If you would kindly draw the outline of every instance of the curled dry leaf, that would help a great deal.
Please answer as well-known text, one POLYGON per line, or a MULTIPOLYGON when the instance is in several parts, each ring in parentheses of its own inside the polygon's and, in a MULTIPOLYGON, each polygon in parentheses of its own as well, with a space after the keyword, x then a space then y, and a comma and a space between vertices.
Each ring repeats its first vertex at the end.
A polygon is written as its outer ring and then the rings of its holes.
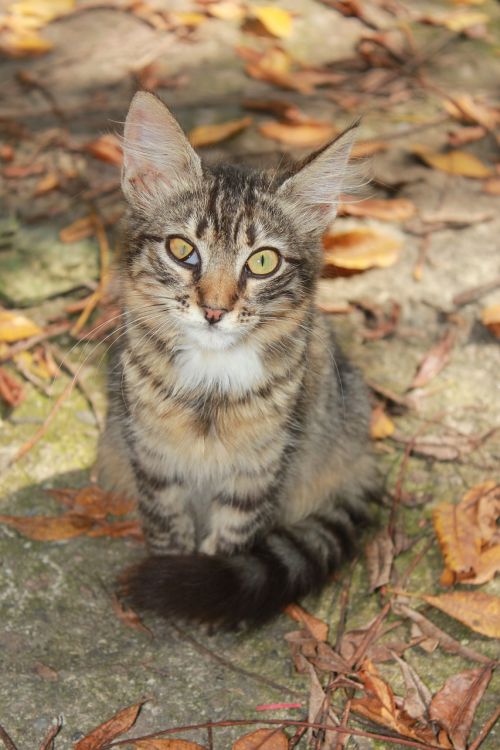
POLYGON ((239 133, 248 127, 252 123, 252 118, 248 117, 230 121, 223 123, 196 127, 189 132, 188 136, 190 141, 193 146, 198 148, 212 145, 228 139, 239 133))
POLYGON ((132 511, 135 507, 135 502, 124 496, 114 493, 104 491, 96 485, 92 485, 79 489, 69 488, 48 490, 49 494, 54 497, 69 508, 74 512, 94 518, 98 519, 105 518, 107 514, 116 515, 124 515, 132 511))
POLYGON ((16 407, 24 400, 25 394, 23 386, 4 368, 0 366, 0 398, 7 404, 12 407, 16 407))
POLYGON ((261 6, 250 4, 248 7, 251 17, 256 18, 262 25, 268 33, 275 37, 281 38, 285 38, 289 37, 292 31, 292 17, 290 13, 282 8, 271 6, 261 6))
POLYGON ((347 231, 340 231, 335 229, 330 233, 324 236, 323 241, 325 252, 325 266, 358 271, 362 271, 374 267, 387 267, 392 265, 398 260, 402 245, 402 240, 398 235, 387 232, 383 232, 371 227, 360 227, 347 231))
POLYGON ((500 338, 500 304, 496 304, 489 307, 485 308, 481 311, 481 318, 482 324, 486 326, 491 333, 498 338, 500 338))
POLYGON ((467 574, 476 569, 479 563, 481 544, 479 529, 473 525, 463 508, 446 503, 442 503, 436 507, 433 513, 433 522, 446 564, 451 571, 458 574, 467 574))
POLYGON ((92 732, 77 742, 74 747, 74 750, 99 750, 106 744, 127 731, 133 726, 136 720, 144 701, 135 704, 123 709, 117 713, 110 719, 96 727, 92 732))
POLYGON ((449 329, 438 343, 433 346, 424 356, 418 367, 417 372, 410 386, 411 389, 422 387, 426 385, 445 367, 449 360, 451 355, 451 351, 455 342, 455 330, 449 329))
POLYGON ((394 544, 387 529, 385 529, 378 534, 366 544, 365 550, 368 572, 370 586, 369 591, 372 592, 378 588, 385 585, 389 582, 395 553, 394 544))
POLYGON ((416 146, 412 146, 412 152, 421 159, 424 163, 433 168, 454 175, 475 178, 482 178, 489 177, 493 174, 492 170, 475 156, 467 152, 459 150, 451 150, 445 153, 435 152, 425 146, 416 146))
POLYGON ((492 673, 492 666, 487 666, 482 668, 465 671, 449 678, 439 692, 435 694, 431 701, 429 713, 431 719, 439 724, 446 731, 456 750, 465 750, 476 709, 490 681, 492 673))
POLYGON ((292 59, 288 53, 276 46, 269 49, 262 53, 257 52, 249 48, 243 47, 236 48, 237 53, 246 61, 245 70, 248 75, 258 80, 268 82, 286 89, 294 90, 304 94, 310 94, 314 89, 309 80, 301 78, 300 71, 292 73, 292 59))
POLYGON ((261 729, 242 736, 232 745, 232 750, 287 750, 289 745, 287 737, 281 729, 261 729))
POLYGON ((114 135, 108 134, 100 137, 95 140, 90 142, 85 145, 84 149, 94 157, 102 161, 118 166, 122 166, 123 156, 123 151, 119 139, 114 135))
POLYGON ((297 604, 290 604, 285 608, 284 612, 292 619, 304 625, 317 641, 326 641, 328 637, 328 624, 308 612, 297 604))
POLYGON ((339 209, 340 215, 347 215, 373 218, 385 221, 403 221, 411 217, 415 214, 416 208, 413 202, 407 199, 369 199, 353 203, 341 203, 339 209))
POLYGON ((42 333, 42 329, 38 325, 21 313, 11 310, 4 310, 0 309, 0 342, 5 342, 10 343, 25 339, 42 333))
POLYGON ((395 428, 395 424, 385 411, 383 407, 379 404, 372 410, 370 426, 370 434, 373 439, 378 440, 391 436, 394 432, 395 428))
POLYGON ((426 595, 421 596, 427 603, 439 609, 478 633, 493 638, 500 638, 500 598, 480 591, 457 591, 436 596, 426 595))
POLYGON ((403 709, 411 718, 425 721, 427 716, 429 706, 432 696, 430 691, 410 664, 409 664, 394 653, 393 656, 397 662, 401 670, 405 682, 406 694, 403 704, 403 709))
POLYGON ((181 739, 171 738, 148 738, 133 742, 133 747, 137 750, 205 750, 205 748, 197 743, 181 739))
POLYGON ((130 520, 124 521, 107 521, 99 522, 85 533, 86 535, 93 538, 97 538, 105 536, 109 538, 121 538, 128 537, 133 538, 139 541, 143 541, 144 537, 141 525, 138 521, 130 520))
POLYGON ((309 147, 318 146, 323 144, 334 137, 337 131, 330 123, 320 122, 312 120, 308 122, 286 123, 275 122, 271 121, 263 123, 258 127, 260 133, 264 136, 284 144, 299 147, 309 147))
POLYGON ((36 516, 20 517, 8 515, 0 515, 0 522, 16 530, 24 536, 30 539, 38 541, 58 541, 72 538, 83 534, 91 528, 93 521, 88 517, 71 513, 67 513, 57 517, 45 516, 36 516))
POLYGON ((470 94, 460 94, 444 101, 443 105, 446 111, 456 119, 460 121, 475 123, 489 130, 493 130, 500 122, 500 109, 491 107, 474 99, 470 94))

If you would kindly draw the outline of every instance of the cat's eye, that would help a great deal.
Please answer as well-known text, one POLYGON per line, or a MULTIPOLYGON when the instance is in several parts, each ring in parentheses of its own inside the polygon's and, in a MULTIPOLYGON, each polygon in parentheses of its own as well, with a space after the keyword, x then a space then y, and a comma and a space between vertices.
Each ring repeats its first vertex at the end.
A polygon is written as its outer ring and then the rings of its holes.
POLYGON ((194 246, 182 237, 175 236, 169 238, 167 241, 167 248, 174 259, 183 264, 191 266, 195 266, 199 264, 199 256, 197 251, 194 246))
POLYGON ((248 259, 246 263, 247 270, 252 274, 258 276, 266 276, 276 271, 279 266, 281 258, 279 254, 276 250, 269 248, 263 248, 252 254, 248 259))

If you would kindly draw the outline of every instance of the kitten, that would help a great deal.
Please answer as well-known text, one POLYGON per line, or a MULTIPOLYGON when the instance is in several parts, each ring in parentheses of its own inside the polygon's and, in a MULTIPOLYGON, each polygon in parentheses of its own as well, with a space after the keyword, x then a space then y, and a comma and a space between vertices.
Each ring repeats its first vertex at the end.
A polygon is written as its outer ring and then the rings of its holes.
POLYGON ((304 162, 296 171, 281 175, 248 171, 235 166, 205 167, 168 110, 151 93, 136 93, 125 123, 122 187, 128 203, 125 249, 120 260, 120 292, 125 324, 110 370, 108 420, 99 448, 100 479, 106 486, 137 497, 151 557, 128 574, 127 590, 137 606, 176 616, 228 626, 265 621, 289 603, 324 584, 338 564, 353 549, 367 515, 367 498, 375 484, 368 437, 369 404, 359 373, 343 357, 322 314, 315 308, 314 295, 322 264, 321 236, 333 219, 355 129, 350 129, 304 162))

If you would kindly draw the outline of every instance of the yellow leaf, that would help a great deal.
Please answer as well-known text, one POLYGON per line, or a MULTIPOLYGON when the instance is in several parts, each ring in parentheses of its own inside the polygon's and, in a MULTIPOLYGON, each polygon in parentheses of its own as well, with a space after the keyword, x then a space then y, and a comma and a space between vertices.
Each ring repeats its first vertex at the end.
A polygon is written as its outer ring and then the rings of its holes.
POLYGON ((392 265, 398 260, 402 244, 401 237, 367 227, 361 227, 348 231, 334 231, 324 237, 325 259, 325 265, 346 269, 360 271, 375 267, 387 267, 392 265))
POLYGON ((422 597, 427 603, 439 609, 478 633, 493 638, 500 638, 500 598, 480 591, 458 591, 437 596, 423 595, 422 597))
POLYGON ((245 735, 236 740, 232 747, 232 750, 285 750, 289 747, 288 738, 281 729, 261 729, 245 735))
POLYGON ((218 124, 200 126, 192 129, 188 135, 190 141, 193 146, 198 148, 215 144, 225 140, 237 134, 248 127, 253 119, 249 117, 245 117, 240 119, 218 124))
POLYGON ((374 439, 383 439, 393 434, 395 429, 395 425, 391 418, 389 417, 381 406, 378 406, 373 409, 371 417, 370 430, 371 437, 374 439))
POLYGON ((249 9, 251 13, 265 28, 267 32, 276 37, 281 38, 285 38, 289 37, 292 31, 292 17, 290 13, 282 8, 271 6, 262 6, 250 5, 249 9))
POLYGON ((245 14, 244 10, 241 4, 232 0, 221 0, 223 1, 210 4, 206 9, 208 14, 221 20, 236 21, 240 21, 244 18, 245 14))
POLYGON ((453 572, 459 574, 469 573, 477 569, 481 547, 481 541, 478 528, 472 523, 469 517, 461 507, 447 503, 442 503, 436 507, 433 513, 433 522, 447 568, 453 572))
POLYGON ((500 572, 500 544, 497 544, 481 552, 478 562, 475 568, 475 575, 471 577, 467 577, 463 582, 478 585, 491 581, 496 574, 496 573, 500 572))
POLYGON ((454 150, 443 153, 434 152, 425 146, 413 146, 412 151, 429 166, 440 170, 450 174, 476 178, 482 178, 491 176, 493 171, 476 157, 470 153, 458 150, 454 150))
POLYGON ((19 57, 43 54, 51 50, 53 46, 52 43, 44 39, 35 32, 22 32, 24 33, 7 34, 4 40, 0 42, 0 51, 11 57, 19 57))
POLYGON ((312 121, 308 123, 283 123, 271 121, 259 125, 259 132, 266 137, 288 145, 299 147, 309 147, 321 145, 334 137, 337 131, 330 123, 312 121))
POLYGON ((481 320, 483 324, 489 329, 492 334, 499 338, 500 338, 500 304, 497 304, 483 309, 481 313, 481 320))
POLYGON ((206 16, 200 13, 185 11, 187 12, 180 11, 178 12, 173 12, 172 16, 173 20, 183 26, 192 27, 196 27, 206 21, 206 16))
POLYGON ((0 310, 0 341, 7 342, 13 342, 27 338, 42 333, 42 329, 35 323, 20 313, 8 310, 0 310))
POLYGON ((464 11, 460 10, 447 13, 439 13, 426 15, 420 18, 422 22, 437 26, 442 26, 457 33, 460 33, 469 27, 487 23, 490 19, 488 15, 484 13, 476 11, 464 11))

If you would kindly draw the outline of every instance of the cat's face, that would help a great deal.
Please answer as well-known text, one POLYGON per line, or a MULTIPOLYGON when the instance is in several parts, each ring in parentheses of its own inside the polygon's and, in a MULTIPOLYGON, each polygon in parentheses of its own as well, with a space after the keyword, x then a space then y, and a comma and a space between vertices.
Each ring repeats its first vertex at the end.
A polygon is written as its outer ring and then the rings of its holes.
POLYGON ((203 169, 197 156, 166 108, 152 95, 140 93, 134 99, 127 118, 125 133, 123 188, 130 204, 127 261, 129 298, 138 313, 154 315, 160 326, 168 326, 179 347, 192 346, 208 350, 226 350, 249 338, 263 337, 267 332, 302 316, 304 307, 310 304, 322 260, 320 241, 322 232, 333 218, 339 189, 338 172, 347 160, 350 144, 336 148, 330 157, 326 149, 294 175, 284 178, 276 175, 250 173, 233 167, 203 169), (324 182, 327 169, 329 183, 336 180, 336 189, 325 194, 324 182))

